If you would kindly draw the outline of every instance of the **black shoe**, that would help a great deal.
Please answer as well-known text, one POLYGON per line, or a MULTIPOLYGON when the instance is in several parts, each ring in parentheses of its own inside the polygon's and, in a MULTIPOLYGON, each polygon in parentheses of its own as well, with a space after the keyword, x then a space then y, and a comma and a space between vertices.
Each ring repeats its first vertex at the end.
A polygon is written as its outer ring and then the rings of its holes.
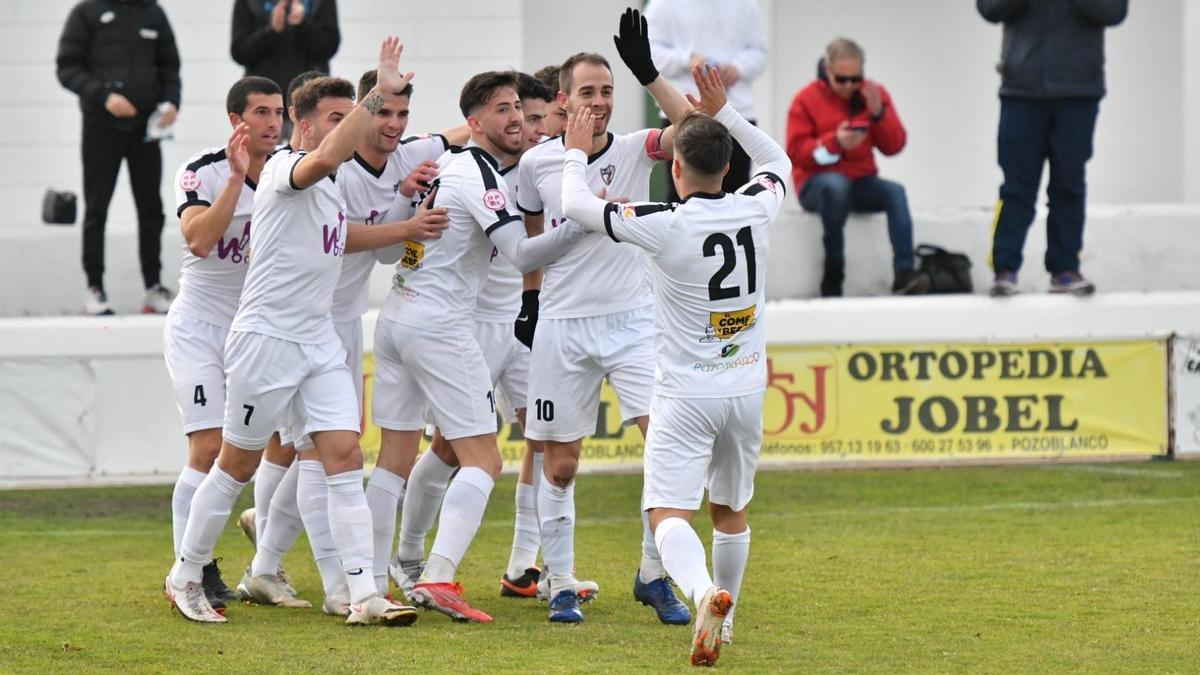
POLYGON ((216 609, 219 602, 236 600, 236 595, 227 586, 223 580, 217 564, 218 560, 214 560, 207 565, 203 567, 202 585, 210 602, 216 609))
POLYGON ((820 286, 821 297, 840 297, 843 295, 842 286, 844 279, 844 263, 841 261, 829 261, 827 260, 825 264, 824 273, 820 286))
POLYGON ((520 576, 513 580, 505 573, 502 577, 500 587, 500 596, 505 597, 528 598, 536 597, 538 584, 541 575, 538 567, 530 567, 520 576))
POLYGON ((915 295, 924 294, 928 292, 930 285, 930 279, 926 274, 918 271, 910 270, 901 270, 896 272, 892 290, 893 295, 915 295))

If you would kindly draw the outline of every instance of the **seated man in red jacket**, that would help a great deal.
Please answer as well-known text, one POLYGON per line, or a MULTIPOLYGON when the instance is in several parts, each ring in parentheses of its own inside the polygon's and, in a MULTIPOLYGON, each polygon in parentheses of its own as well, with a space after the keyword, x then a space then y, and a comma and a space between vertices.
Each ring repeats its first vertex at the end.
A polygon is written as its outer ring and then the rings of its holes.
POLYGON ((893 253, 894 295, 921 293, 928 289, 928 277, 914 271, 912 222, 903 185, 879 178, 873 154, 874 147, 886 155, 898 154, 905 145, 906 133, 887 91, 878 83, 864 79, 864 52, 854 41, 841 37, 828 44, 826 55, 818 65, 818 78, 796 94, 789 112, 785 146, 792 163, 792 175, 803 209, 821 214, 824 234, 825 265, 820 294, 825 297, 841 296, 844 277, 844 227, 850 211, 886 212, 893 253))

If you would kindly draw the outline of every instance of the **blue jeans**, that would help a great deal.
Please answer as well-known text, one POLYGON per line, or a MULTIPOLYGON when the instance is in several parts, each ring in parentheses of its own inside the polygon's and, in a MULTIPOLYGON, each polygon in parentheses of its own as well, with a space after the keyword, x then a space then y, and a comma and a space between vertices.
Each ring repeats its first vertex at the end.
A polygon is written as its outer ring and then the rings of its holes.
POLYGON ((998 137, 998 160, 1005 177, 994 222, 992 261, 995 272, 1017 272, 1023 263, 1022 253, 1028 230, 1034 218, 1037 193, 1044 163, 1049 162, 1046 270, 1052 273, 1078 271, 1085 215, 1086 186, 1085 165, 1092 155, 1092 142, 1099 101, 1091 98, 1044 100, 1002 98, 998 137))
POLYGON ((905 190, 901 184, 874 176, 851 179, 834 171, 814 174, 802 186, 799 197, 801 205, 806 211, 819 213, 822 220, 826 264, 836 261, 844 265, 844 227, 850 212, 886 213, 889 237, 893 248, 893 271, 905 271, 914 269, 913 227, 905 190))

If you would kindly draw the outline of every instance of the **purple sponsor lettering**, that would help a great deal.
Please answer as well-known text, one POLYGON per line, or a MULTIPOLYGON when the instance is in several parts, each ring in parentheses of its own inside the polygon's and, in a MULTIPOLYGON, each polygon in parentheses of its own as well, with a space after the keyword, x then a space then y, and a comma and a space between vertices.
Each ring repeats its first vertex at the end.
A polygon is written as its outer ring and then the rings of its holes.
POLYGON ((344 250, 344 245, 342 239, 342 227, 346 218, 343 213, 339 212, 338 217, 338 225, 331 229, 327 224, 323 225, 323 235, 324 253, 332 255, 336 257, 342 257, 344 250))
POLYGON ((239 264, 245 261, 245 252, 248 251, 250 243, 251 221, 246 221, 243 230, 243 235, 239 238, 232 238, 227 240, 222 237, 217 244, 217 250, 218 258, 222 260, 229 259, 231 263, 239 264))

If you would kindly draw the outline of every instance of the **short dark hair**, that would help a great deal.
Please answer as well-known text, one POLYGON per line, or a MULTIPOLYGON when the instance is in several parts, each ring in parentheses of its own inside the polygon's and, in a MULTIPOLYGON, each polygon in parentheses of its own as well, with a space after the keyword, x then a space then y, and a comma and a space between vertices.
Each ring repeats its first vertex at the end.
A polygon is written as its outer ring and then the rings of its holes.
POLYGON ((518 80, 518 97, 523 101, 533 99, 541 100, 548 103, 554 101, 556 92, 546 85, 537 77, 522 72, 517 74, 518 80))
POLYGON ((691 111, 676 125, 674 141, 675 152, 679 154, 688 166, 697 173, 706 176, 721 176, 732 155, 732 139, 726 127, 711 117, 699 111, 691 111))
POLYGON ((254 94, 274 95, 282 93, 277 83, 267 78, 258 76, 247 76, 236 81, 229 89, 226 100, 226 107, 227 113, 241 115, 245 113, 249 95, 254 94))
POLYGON ((538 78, 544 84, 556 95, 559 90, 560 84, 560 66, 555 64, 551 64, 540 69, 534 73, 534 77, 538 78))
POLYGON ((499 90, 506 87, 511 88, 516 92, 520 90, 517 75, 514 71, 488 71, 474 76, 468 80, 461 90, 459 102, 460 108, 464 118, 468 117, 480 108, 487 104, 499 90))
POLYGON ((302 73, 292 78, 288 85, 285 100, 285 106, 294 106, 294 93, 307 82, 320 77, 326 77, 327 74, 314 70, 310 70, 302 73))
POLYGON ((580 52, 571 56, 561 65, 559 73, 559 89, 569 95, 573 84, 573 71, 576 66, 581 63, 585 63, 606 68, 611 74, 612 70, 606 58, 597 53, 580 52))
MULTIPOLYGON (((357 92, 357 100, 362 101, 372 89, 376 86, 378 79, 378 74, 377 69, 372 69, 363 73, 359 80, 357 92)), ((393 93, 398 96, 411 96, 413 90, 413 86, 410 81, 402 90, 393 93)))
POLYGON ((354 87, 348 80, 335 77, 323 76, 311 80, 302 85, 293 95, 296 115, 297 120, 307 117, 316 111, 320 100, 326 98, 337 98, 354 99, 354 87))

